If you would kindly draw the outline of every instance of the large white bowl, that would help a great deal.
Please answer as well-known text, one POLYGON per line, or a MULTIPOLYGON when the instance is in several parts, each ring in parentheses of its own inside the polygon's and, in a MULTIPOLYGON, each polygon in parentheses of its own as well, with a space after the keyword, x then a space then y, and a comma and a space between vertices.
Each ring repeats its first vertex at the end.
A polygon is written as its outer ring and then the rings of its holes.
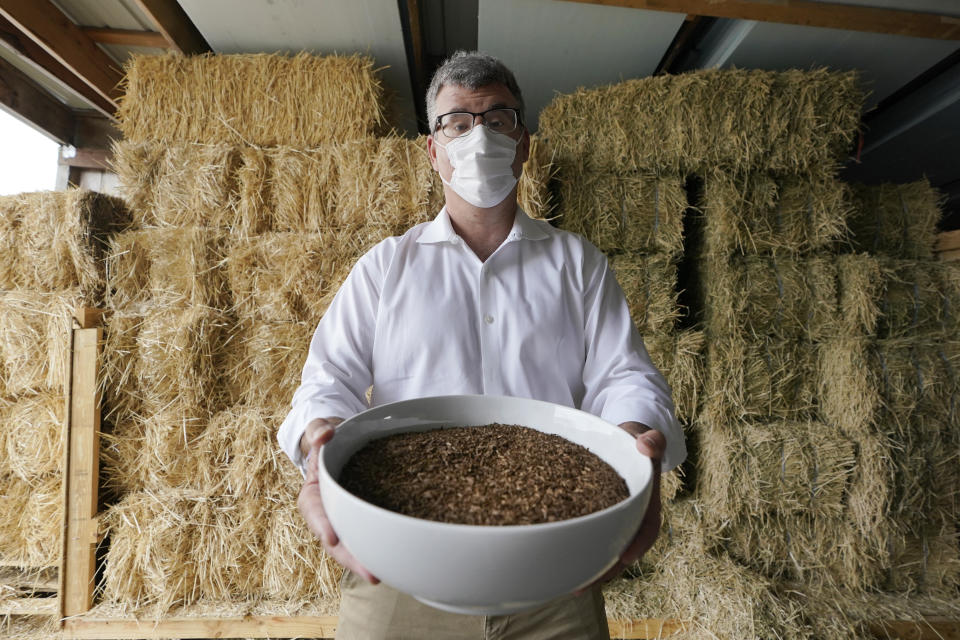
POLYGON ((376 407, 355 416, 339 425, 335 437, 322 448, 318 463, 320 491, 330 523, 348 550, 379 579, 427 604, 446 611, 478 615, 501 615, 531 608, 590 584, 614 564, 638 529, 649 500, 653 468, 649 459, 637 451, 633 437, 623 430, 585 412, 546 402, 512 397, 478 396, 442 396, 403 401, 376 407), (564 521, 531 525, 483 526, 443 523, 402 515, 370 504, 346 491, 335 480, 350 456, 370 440, 393 433, 427 430, 444 426, 482 426, 492 423, 516 424, 563 437, 585 447, 611 465, 625 480, 631 496, 619 503, 594 513, 564 521))

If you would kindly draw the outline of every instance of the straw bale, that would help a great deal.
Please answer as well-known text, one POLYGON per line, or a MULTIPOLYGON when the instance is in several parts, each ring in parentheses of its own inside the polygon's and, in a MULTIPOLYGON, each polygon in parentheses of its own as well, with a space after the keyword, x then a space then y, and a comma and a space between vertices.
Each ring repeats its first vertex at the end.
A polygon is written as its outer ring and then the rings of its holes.
POLYGON ((167 491, 163 492, 138 492, 129 494, 119 503, 109 508, 103 518, 110 541, 107 553, 102 600, 135 608, 154 604, 164 611, 177 604, 195 601, 199 595, 199 567, 193 555, 198 524, 202 521, 204 503, 208 498, 195 492, 167 491))
POLYGON ((138 213, 142 215, 141 222, 143 226, 179 227, 193 226, 233 228, 238 226, 236 175, 241 158, 236 147, 219 144, 202 145, 170 145, 163 155, 156 176, 152 206, 138 213))
POLYGON ((857 462, 855 443, 839 434, 833 426, 817 422, 780 422, 756 424, 744 422, 733 427, 729 425, 714 425, 707 420, 702 420, 698 430, 700 450, 698 469, 698 497, 712 517, 722 521, 735 519, 746 514, 756 516, 766 513, 805 513, 818 518, 837 518, 845 512, 846 491, 857 462))
POLYGON ((607 615, 615 620, 654 619, 676 619, 688 621, 690 626, 671 637, 695 639, 740 638, 757 639, 806 637, 803 631, 800 606, 776 595, 771 581, 736 563, 723 551, 710 548, 703 534, 704 527, 697 503, 688 499, 677 507, 671 518, 670 531, 662 533, 658 554, 649 553, 638 576, 618 579, 606 585, 604 591, 607 615))
POLYGON ((136 225, 141 227, 146 217, 155 220, 154 209, 157 182, 168 146, 160 144, 153 140, 142 142, 132 142, 128 140, 113 141, 111 148, 111 168, 117 174, 119 189, 130 210, 136 225))
POLYGON ((817 407, 817 352, 811 343, 800 340, 784 340, 762 336, 750 338, 734 335, 724 335, 708 340, 706 355, 705 411, 724 423, 730 423, 732 419, 745 418, 772 421, 784 420, 805 421, 814 418, 817 407))
POLYGON ((137 361, 136 365, 137 387, 141 390, 145 404, 161 407, 174 403, 203 406, 213 411, 223 407, 219 404, 225 399, 222 379, 224 355, 236 324, 228 315, 218 310, 199 305, 177 307, 161 306, 145 310, 143 322, 137 335, 137 361))
POLYGON ((960 551, 957 524, 953 522, 939 527, 931 527, 917 535, 905 537, 894 542, 891 553, 891 565, 886 586, 888 590, 911 593, 915 592, 941 594, 947 597, 955 597, 960 586, 960 551))
POLYGON ((308 530, 297 508, 295 497, 290 499, 280 501, 274 508, 268 530, 265 553, 263 575, 263 589, 267 598, 296 602, 314 601, 318 598, 339 600, 339 585, 343 570, 340 564, 327 554, 322 546, 308 530))
POLYGON ((0 472, 6 470, 23 480, 30 481, 39 477, 63 471, 63 448, 65 433, 65 395, 61 392, 44 392, 39 394, 19 396, 0 412, 0 428, 4 433, 5 447, 4 460, 0 462, 0 472))
POLYGON ((789 339, 820 340, 836 334, 839 320, 836 265, 832 257, 812 255, 797 259, 760 256, 735 256, 731 258, 706 258, 701 261, 699 282, 706 325, 713 334, 750 336, 759 335, 789 339))
POLYGON ((558 223, 561 228, 583 235, 605 253, 624 251, 668 254, 676 257, 683 252, 683 217, 688 205, 684 178, 678 175, 657 175, 646 173, 630 173, 578 172, 561 165, 559 170, 558 223))
POLYGON ((26 193, 1 198, 4 222, 0 225, 0 246, 16 249, 0 253, 0 272, 5 288, 19 288, 42 291, 54 291, 80 288, 91 304, 101 297, 104 281, 103 263, 107 236, 130 225, 129 213, 120 199, 85 190, 71 189, 66 191, 26 193))
POLYGON ((677 417, 684 422, 691 422, 695 417, 705 382, 704 361, 703 353, 706 337, 702 330, 685 329, 674 334, 659 334, 645 337, 644 342, 653 363, 666 378, 671 388, 677 417))
POLYGON ((822 173, 831 171, 845 158, 859 126, 862 97, 855 74, 831 72, 824 69, 775 71, 733 70, 708 70, 627 80, 616 84, 559 95, 541 112, 539 134, 555 148, 559 163, 581 165, 595 171, 664 170, 682 174, 718 167, 734 173, 749 169, 794 173, 822 173))
POLYGON ((955 264, 936 261, 921 261, 880 258, 879 262, 883 271, 883 287, 879 302, 880 311, 877 321, 877 335, 882 338, 927 334, 942 330, 948 337, 960 334, 960 268, 955 264))
POLYGON ((878 258, 865 254, 843 254, 836 256, 837 285, 839 314, 837 336, 867 336, 876 334, 878 320, 881 313, 880 301, 883 283, 882 270, 878 258))
POLYGON ((101 350, 100 387, 103 401, 102 408, 102 416, 104 420, 112 422, 114 413, 136 413, 142 410, 141 390, 137 387, 136 365, 138 352, 137 339, 143 321, 143 311, 130 309, 114 310, 104 315, 104 337, 101 350))
POLYGON ((852 524, 843 518, 818 517, 801 513, 788 513, 744 514, 724 529, 725 547, 736 560, 769 578, 794 581, 811 585, 834 586, 854 590, 882 588, 885 578, 885 557, 863 539, 852 524))
POLYGON ((318 149, 306 149, 286 147, 266 148, 247 148, 243 150, 243 164, 239 172, 241 217, 249 228, 263 232, 269 230, 299 232, 315 232, 329 226, 335 218, 337 202, 336 186, 338 166, 330 144, 318 149))
POLYGON ((115 235, 111 240, 109 255, 107 259, 108 305, 115 310, 131 306, 159 306, 162 298, 162 305, 206 305, 219 308, 228 308, 230 300, 222 262, 226 253, 227 238, 221 231, 195 226, 174 228, 133 230, 115 235))
POLYGON ((853 246, 856 250, 906 259, 932 259, 938 224, 942 215, 941 208, 942 196, 925 179, 905 184, 853 185, 853 211, 848 222, 853 246))
POLYGON ((299 385, 305 359, 316 324, 305 322, 282 322, 246 321, 238 329, 237 336, 230 344, 226 360, 227 386, 233 401, 268 410, 288 409, 293 395, 299 385))
POLYGON ((342 284, 336 277, 346 263, 352 264, 359 256, 350 248, 338 244, 336 235, 331 233, 276 232, 234 241, 228 249, 225 261, 226 279, 230 289, 238 318, 270 322, 306 322, 315 326, 326 309, 327 298, 342 284))
POLYGON ((209 451, 202 446, 206 442, 205 433, 211 418, 211 411, 203 407, 174 402, 162 407, 153 408, 145 407, 142 413, 116 412, 113 417, 113 429, 101 435, 100 457, 105 486, 119 496, 143 490, 160 491, 172 489, 196 489, 216 486, 222 482, 209 451))
POLYGON ((872 640, 879 637, 939 637, 939 633, 932 628, 928 620, 955 620, 960 614, 960 601, 955 597, 940 597, 923 594, 900 592, 890 592, 858 593, 840 589, 791 583, 780 590, 793 601, 802 604, 812 637, 825 640, 872 640), (888 622, 897 621, 897 630, 886 626, 888 622), (913 621, 913 626, 904 629, 900 625, 913 621))
POLYGON ((50 474, 25 480, 12 474, 0 474, 0 564, 27 567, 40 567, 57 566, 60 560, 63 521, 62 480, 60 474, 50 474))
POLYGON ((74 310, 86 300, 78 289, 49 293, 23 290, 15 291, 0 291, 0 345, 0 394, 14 395, 63 390, 66 384, 70 359, 72 316, 74 310))
POLYGON ((851 434, 876 432, 898 434, 907 433, 911 420, 938 418, 948 421, 951 416, 956 416, 956 400, 960 386, 960 343, 936 335, 928 337, 901 338, 880 340, 865 338, 845 338, 828 341, 818 346, 817 372, 820 410, 825 419, 851 434))
POLYGON ((204 55, 198 56, 163 55, 159 56, 135 55, 125 64, 124 95, 117 113, 124 138, 134 142, 148 141, 268 145, 315 146, 328 141, 373 134, 382 124, 380 84, 372 58, 359 56, 315 56, 302 52, 292 56, 273 54, 204 55))
POLYGON ((60 640, 62 636, 59 618, 55 616, 0 615, 0 637, 12 640, 60 640))
POLYGON ((191 555, 196 567, 196 594, 192 596, 198 600, 208 599, 215 601, 245 600, 261 596, 266 534, 271 520, 272 504, 263 500, 261 495, 255 493, 236 496, 225 495, 198 502, 192 525, 196 530, 191 536, 193 540, 191 555))
POLYGON ((740 176, 715 170, 705 174, 702 207, 705 252, 718 256, 727 256, 734 253, 747 254, 779 254, 794 255, 830 248, 845 236, 846 220, 850 213, 848 189, 844 183, 830 177, 804 176, 778 178, 770 174, 750 173, 740 176))
POLYGON ((677 264, 668 254, 654 254, 649 256, 638 254, 622 254, 610 258, 610 266, 626 297, 631 317, 642 335, 669 333, 675 326, 681 312, 678 300, 679 294, 677 288, 677 264))
MULTIPOLYGON (((235 405, 213 415, 196 446, 204 460, 202 465, 210 467, 210 483, 193 485, 211 494, 220 493, 241 496, 254 496, 281 495, 286 490, 298 489, 302 482, 301 474, 279 447, 276 440, 276 433, 285 412, 269 410, 254 406, 235 405)), ((297 502, 295 493, 288 496, 292 503, 297 502)))
MULTIPOLYGON (((537 219, 549 219, 553 217, 554 207, 551 185, 557 173, 557 167, 553 164, 552 150, 540 140, 539 136, 531 135, 530 149, 528 160, 524 163, 521 176, 518 182, 518 205, 531 217, 537 219)), ((428 212, 434 209, 428 208, 428 212)))

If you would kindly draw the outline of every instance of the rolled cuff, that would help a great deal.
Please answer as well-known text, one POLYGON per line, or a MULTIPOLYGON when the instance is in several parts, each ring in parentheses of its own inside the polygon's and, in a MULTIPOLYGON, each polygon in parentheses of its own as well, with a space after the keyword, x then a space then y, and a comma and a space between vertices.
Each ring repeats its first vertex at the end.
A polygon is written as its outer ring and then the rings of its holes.
POLYGON ((278 431, 277 438, 281 448, 298 468, 304 476, 306 475, 305 458, 300 449, 300 441, 306 429, 307 424, 313 419, 338 417, 346 420, 356 412, 345 404, 327 401, 322 402, 314 401, 307 401, 294 406, 285 418, 278 431))
POLYGON ((666 448, 661 463, 661 471, 665 473, 680 465, 686 458, 687 452, 683 430, 673 413, 657 405, 651 405, 647 403, 638 403, 622 402, 610 407, 605 407, 600 416, 604 420, 616 425, 626 422, 632 421, 641 423, 662 433, 666 441, 666 448))

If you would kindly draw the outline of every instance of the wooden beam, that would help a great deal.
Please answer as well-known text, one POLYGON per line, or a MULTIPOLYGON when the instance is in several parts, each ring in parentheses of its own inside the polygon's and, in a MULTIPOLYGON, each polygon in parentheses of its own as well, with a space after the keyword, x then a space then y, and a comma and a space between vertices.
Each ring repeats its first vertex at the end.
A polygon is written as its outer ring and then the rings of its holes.
POLYGON ((585 3, 699 15, 709 17, 739 19, 819 27, 947 40, 960 40, 960 18, 947 15, 806 0, 564 0, 585 3))
POLYGON ((121 93, 119 85, 123 77, 117 64, 49 0, 4 0, 0 5, 0 13, 15 26, 110 103, 112 109, 116 110, 121 93))
POLYGON ((11 598, 0 601, 0 615, 56 615, 58 610, 57 602, 57 598, 53 597, 26 597, 24 598, 11 598))
POLYGON ((5 60, 0 59, 0 105, 17 117, 42 131, 62 144, 71 144, 74 133, 74 120, 70 109, 51 97, 18 69, 5 60))
POLYGON ((936 237, 934 249, 935 252, 941 252, 955 250, 960 250, 960 230, 953 230, 939 233, 936 237))
POLYGON ((151 31, 120 29, 89 27, 81 27, 82 31, 92 40, 102 44, 107 44, 161 48, 167 49, 171 46, 165 36, 161 33, 151 31))
POLYGON ((877 638, 903 640, 960 640, 960 622, 951 619, 931 617, 918 621, 887 621, 872 623, 869 628, 877 638))
POLYGON ((112 155, 109 149, 78 148, 74 147, 69 148, 61 147, 59 154, 59 164, 79 168, 111 171, 111 163, 112 155))
POLYGON ((212 51, 209 45, 185 12, 175 0, 136 0, 137 5, 155 24, 172 49, 186 55, 207 53, 212 51))
POLYGON ((89 103, 107 117, 113 117, 114 109, 113 103, 107 100, 31 39, 22 33, 16 26, 0 15, 0 46, 17 56, 39 74, 64 87, 89 103))
POLYGON ((74 328, 73 334, 72 364, 70 382, 67 449, 65 453, 67 461, 65 483, 66 503, 64 547, 61 575, 61 618, 86 613, 92 606, 95 583, 95 553, 98 537, 98 524, 96 516, 98 497, 100 402, 98 387, 98 362, 103 329, 99 328, 74 328))

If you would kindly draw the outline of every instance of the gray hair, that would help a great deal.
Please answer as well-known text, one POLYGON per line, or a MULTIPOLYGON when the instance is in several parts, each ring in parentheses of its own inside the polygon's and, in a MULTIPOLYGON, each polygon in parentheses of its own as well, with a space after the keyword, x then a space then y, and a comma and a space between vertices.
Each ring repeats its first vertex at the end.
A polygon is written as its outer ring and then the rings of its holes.
POLYGON ((430 133, 434 130, 437 115, 436 110, 436 100, 442 86, 451 85, 473 90, 499 83, 505 85, 516 100, 520 111, 520 122, 525 123, 525 107, 521 91, 513 74, 499 59, 479 51, 457 51, 440 66, 434 74, 426 94, 426 102, 428 126, 430 133))

